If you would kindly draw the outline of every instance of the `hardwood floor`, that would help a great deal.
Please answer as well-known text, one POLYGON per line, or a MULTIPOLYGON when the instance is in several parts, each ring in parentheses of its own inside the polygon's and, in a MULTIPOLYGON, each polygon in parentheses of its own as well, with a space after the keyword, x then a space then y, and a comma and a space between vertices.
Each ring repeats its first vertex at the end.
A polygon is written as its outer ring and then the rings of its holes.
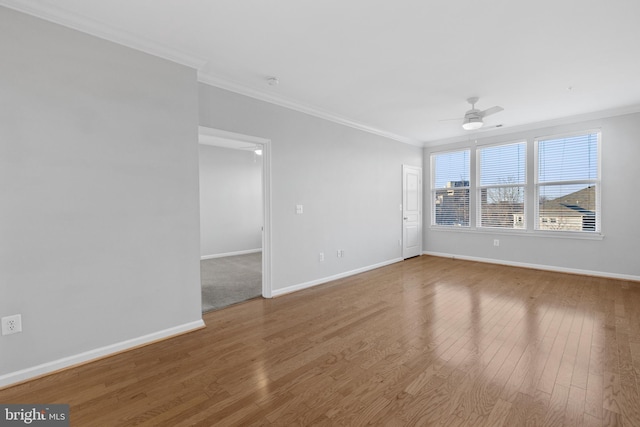
POLYGON ((1 403, 70 403, 72 426, 186 425, 382 425, 386 426, 427 425, 460 426, 640 426, 640 283, 628 282, 423 256, 271 300, 254 300, 204 315, 207 328, 0 391, 1 403))

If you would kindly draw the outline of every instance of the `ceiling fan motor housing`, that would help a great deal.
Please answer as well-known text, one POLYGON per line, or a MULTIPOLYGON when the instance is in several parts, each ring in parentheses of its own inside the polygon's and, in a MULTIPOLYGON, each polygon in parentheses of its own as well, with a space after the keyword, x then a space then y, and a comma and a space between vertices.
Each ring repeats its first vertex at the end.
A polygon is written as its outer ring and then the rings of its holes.
POLYGON ((470 110, 465 113, 465 119, 475 118, 480 119, 482 118, 482 115, 480 110, 474 108, 470 110))

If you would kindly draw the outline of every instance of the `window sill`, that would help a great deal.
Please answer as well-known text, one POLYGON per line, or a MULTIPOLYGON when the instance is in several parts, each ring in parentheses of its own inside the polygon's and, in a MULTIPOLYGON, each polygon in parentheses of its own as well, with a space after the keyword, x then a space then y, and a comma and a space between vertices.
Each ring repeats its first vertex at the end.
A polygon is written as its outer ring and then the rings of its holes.
POLYGON ((536 230, 521 230, 511 229, 489 228, 455 227, 457 226, 435 226, 433 225, 429 227, 429 231, 444 232, 469 233, 473 234, 496 235, 521 236, 524 237, 553 238, 583 240, 603 240, 605 236, 601 233, 573 232, 548 231, 536 230))

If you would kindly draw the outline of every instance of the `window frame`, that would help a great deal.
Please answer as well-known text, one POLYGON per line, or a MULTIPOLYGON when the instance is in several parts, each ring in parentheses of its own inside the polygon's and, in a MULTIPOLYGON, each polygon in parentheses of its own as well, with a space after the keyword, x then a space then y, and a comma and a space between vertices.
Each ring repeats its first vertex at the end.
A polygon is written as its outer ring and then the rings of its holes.
POLYGON ((472 225, 471 216, 472 211, 471 207, 472 203, 472 192, 471 187, 472 183, 471 174, 472 152, 471 147, 465 147, 461 148, 458 148, 430 153, 431 185, 430 184, 431 216, 431 227, 446 229, 462 229, 466 230, 471 229, 472 225), (438 191, 448 190, 449 187, 435 187, 436 175, 436 165, 435 167, 436 156, 454 153, 462 153, 467 151, 469 160, 467 173, 469 184, 468 186, 458 187, 454 188, 458 190, 467 190, 468 194, 467 209, 468 221, 467 225, 457 225, 453 224, 449 225, 437 223, 436 208, 436 200, 438 191))
POLYGON ((528 164, 528 139, 520 139, 516 140, 476 146, 476 178, 475 182, 476 204, 476 229, 483 230, 505 232, 527 232, 529 219, 527 213, 529 202, 529 196, 528 185, 529 181, 528 176, 529 169, 528 164), (506 184, 498 184, 482 185, 481 178, 482 168, 481 157, 481 150, 489 148, 513 145, 517 145, 522 143, 524 150, 524 182, 510 185, 506 184), (486 226, 482 225, 482 189, 505 188, 508 187, 521 187, 523 190, 523 205, 522 220, 523 228, 509 227, 486 226))
POLYGON ((534 173, 533 192, 534 212, 531 231, 537 234, 542 234, 586 236, 594 235, 597 236, 602 236, 602 220, 601 197, 602 170, 601 166, 602 160, 602 133, 600 129, 586 129, 586 130, 556 134, 546 135, 533 138, 533 146, 534 156, 533 165, 534 173), (540 228, 540 187, 558 185, 582 185, 585 184, 591 184, 595 185, 595 202, 596 212, 595 231, 575 230, 562 230, 544 229, 540 228), (539 150, 539 142, 543 141, 583 136, 592 134, 597 134, 596 148, 597 158, 596 165, 597 179, 566 180, 562 181, 546 181, 542 184, 539 180, 540 161, 539 150))
MULTIPOLYGON (((541 238, 584 240, 602 240, 605 236, 602 207, 602 168, 603 136, 601 127, 587 128, 571 127, 575 129, 564 132, 534 135, 530 134, 519 138, 508 139, 503 141, 491 137, 485 145, 471 139, 464 144, 460 143, 446 147, 439 147, 429 151, 430 179, 430 206, 428 207, 431 217, 429 228, 435 231, 470 233, 475 233, 487 235, 514 235, 541 238), (558 230, 540 229, 538 225, 540 209, 538 196, 539 192, 539 145, 538 141, 584 135, 597 134, 597 179, 577 180, 595 184, 596 192, 596 227, 595 231, 585 230, 558 230), (526 179, 524 199, 524 228, 481 227, 477 225, 481 219, 480 206, 481 202, 478 188, 479 180, 479 148, 490 146, 505 145, 520 142, 526 142, 526 179), (466 226, 442 225, 436 223, 435 159, 437 155, 466 151, 469 153, 469 187, 460 187, 467 189, 469 194, 468 207, 469 222, 466 226)), ((559 218, 551 218, 548 220, 557 222, 559 218)), ((570 181, 562 181, 561 184, 568 184, 570 181)), ((554 184, 546 181, 543 185, 554 184)))

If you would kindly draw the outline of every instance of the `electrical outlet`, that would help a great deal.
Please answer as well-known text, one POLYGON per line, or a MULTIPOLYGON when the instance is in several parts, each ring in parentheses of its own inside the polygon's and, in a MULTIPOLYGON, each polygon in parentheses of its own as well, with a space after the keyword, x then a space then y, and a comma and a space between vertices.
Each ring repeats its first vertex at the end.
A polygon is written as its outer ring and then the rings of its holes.
POLYGON ((493 241, 493 245, 497 247, 500 246, 500 242, 499 239, 494 239, 493 241))
POLYGON ((319 255, 319 262, 323 262, 325 261, 325 257, 324 252, 320 252, 319 255))
POLYGON ((20 313, 16 315, 9 316, 1 318, 2 330, 2 335, 8 335, 18 333, 22 331, 21 317, 20 313))

